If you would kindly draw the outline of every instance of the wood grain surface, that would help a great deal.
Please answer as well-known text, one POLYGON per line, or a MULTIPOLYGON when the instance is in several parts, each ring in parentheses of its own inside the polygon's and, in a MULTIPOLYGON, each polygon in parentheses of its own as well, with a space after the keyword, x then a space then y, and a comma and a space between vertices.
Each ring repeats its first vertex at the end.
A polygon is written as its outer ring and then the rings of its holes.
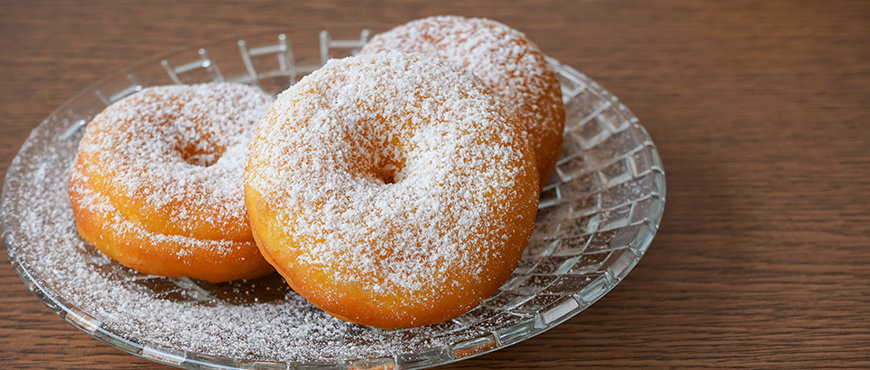
MULTIPOLYGON (((594 78, 634 111, 655 140, 667 170, 668 196, 663 224, 647 254, 622 284, 586 311, 544 334, 508 348, 449 366, 507 368, 554 367, 870 367, 870 66, 870 2, 856 1, 515 1, 495 2, 462 0, 433 2, 372 1, 341 2, 326 0, 302 2, 140 1, 0 1, 0 171, 2 175, 32 128, 76 92, 113 71, 165 51, 227 35, 298 25, 357 23, 396 24, 428 15, 453 14, 490 17, 525 31, 548 54, 594 78)), ((0 253, 0 363, 4 367, 116 368, 162 367, 108 346, 71 327, 39 302, 15 274, 5 253, 0 253)))

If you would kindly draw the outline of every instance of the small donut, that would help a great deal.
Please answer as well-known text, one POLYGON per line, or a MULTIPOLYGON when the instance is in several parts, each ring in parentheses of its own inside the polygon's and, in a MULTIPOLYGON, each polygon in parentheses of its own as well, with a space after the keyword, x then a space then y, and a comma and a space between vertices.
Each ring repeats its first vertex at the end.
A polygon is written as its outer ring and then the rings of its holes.
POLYGON ((422 53, 446 59, 467 68, 483 80, 503 99, 511 105, 524 123, 536 155, 541 187, 545 185, 552 174, 560 154, 565 115, 561 94, 561 88, 551 65, 547 62, 543 53, 522 33, 496 21, 479 18, 467 18, 455 16, 439 16, 412 21, 375 36, 362 50, 361 55, 388 50, 422 53))
POLYGON ((150 87, 116 102, 95 117, 86 129, 70 174, 68 190, 79 234, 109 257, 140 272, 166 276, 183 276, 214 282, 258 277, 274 271, 258 252, 248 223, 243 196, 243 173, 248 143, 259 119, 273 99, 257 88, 231 83, 211 83, 198 85, 150 87))
POLYGON ((440 59, 419 54, 392 52, 333 60, 281 94, 261 121, 251 144, 246 170, 245 197, 253 231, 261 251, 295 291, 320 308, 341 319, 380 328, 399 328, 433 324, 458 316, 492 294, 507 279, 517 264, 534 226, 538 195, 538 176, 531 147, 523 138, 522 125, 484 83, 465 69, 440 59))

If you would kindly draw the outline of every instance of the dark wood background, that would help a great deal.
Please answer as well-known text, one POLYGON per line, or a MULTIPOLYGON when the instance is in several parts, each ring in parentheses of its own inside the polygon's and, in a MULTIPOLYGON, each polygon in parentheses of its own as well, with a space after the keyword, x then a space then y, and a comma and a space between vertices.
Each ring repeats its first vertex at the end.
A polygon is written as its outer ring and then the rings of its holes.
MULTIPOLYGON (((622 284, 586 311, 545 334, 500 351, 453 365, 457 367, 494 367, 503 368, 601 366, 870 367, 870 73, 870 1, 516 1, 492 2, 463 0, 432 2, 368 1, 243 2, 103 1, 48 2, 32 0, 0 2, 0 171, 2 175, 30 130, 54 109, 89 84, 118 69, 165 51, 226 35, 298 25, 361 23, 396 24, 428 15, 449 14, 490 17, 525 31, 546 53, 589 75, 621 99, 640 119, 655 140, 667 170, 668 198, 662 226, 646 256, 622 284)), ((0 252, 0 361, 3 367, 160 367, 94 340, 54 315, 31 294, 13 271, 6 255, 0 252)))

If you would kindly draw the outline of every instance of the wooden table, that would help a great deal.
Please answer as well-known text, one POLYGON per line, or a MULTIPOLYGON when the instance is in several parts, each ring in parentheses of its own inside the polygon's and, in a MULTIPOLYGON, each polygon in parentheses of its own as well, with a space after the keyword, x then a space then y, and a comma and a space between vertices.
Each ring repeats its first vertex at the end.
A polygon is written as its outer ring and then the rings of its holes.
MULTIPOLYGON (((663 223, 647 255, 623 283, 586 311, 545 334, 500 351, 452 365, 458 367, 688 366, 775 367, 870 366, 870 137, 870 3, 857 1, 744 1, 722 2, 666 1, 516 1, 505 3, 460 0, 412 4, 396 1, 359 1, 353 6, 329 0, 307 1, 306 5, 199 1, 97 2, 48 2, 33 0, 0 3, 0 82, 0 172, 5 170, 30 130, 59 105, 102 76, 142 59, 176 48, 226 35, 303 24, 362 22, 394 24, 429 15, 454 14, 491 17, 525 31, 546 53, 590 75, 617 96, 638 116, 658 145, 667 172, 668 198, 663 223)), ((3 367, 160 367, 92 339, 55 316, 30 293, 12 269, 5 254, 0 254, 0 358, 3 367)))

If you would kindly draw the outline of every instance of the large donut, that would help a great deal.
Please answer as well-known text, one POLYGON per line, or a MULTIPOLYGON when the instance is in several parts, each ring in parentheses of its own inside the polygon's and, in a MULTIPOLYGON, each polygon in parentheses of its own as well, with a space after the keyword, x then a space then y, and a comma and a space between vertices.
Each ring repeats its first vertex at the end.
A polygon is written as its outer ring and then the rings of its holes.
POLYGON ((421 19, 404 24, 376 36, 364 47, 361 53, 365 54, 388 50, 422 53, 443 58, 467 68, 482 79, 503 99, 511 105, 524 123, 536 155, 541 187, 545 184, 551 175, 560 154, 565 115, 561 95, 560 85, 552 68, 541 51, 522 33, 496 21, 479 18, 466 18, 454 16, 440 16, 421 19))
POLYGON ((265 257, 270 260, 295 291, 333 315, 349 321, 382 328, 409 327, 437 323, 464 313, 492 293, 507 279, 518 262, 534 225, 538 194, 538 177, 532 152, 522 133, 522 126, 488 87, 465 69, 438 58, 394 52, 333 60, 281 94, 261 121, 251 145, 246 171, 245 196, 254 235, 265 257))
POLYGON ((168 276, 184 276, 215 282, 257 277, 274 271, 258 252, 247 221, 242 189, 247 145, 261 115, 268 107, 272 98, 255 88, 229 82, 187 86, 168 86, 148 88, 115 103, 96 116, 86 129, 69 179, 69 194, 80 235, 110 257, 140 272, 168 276))

